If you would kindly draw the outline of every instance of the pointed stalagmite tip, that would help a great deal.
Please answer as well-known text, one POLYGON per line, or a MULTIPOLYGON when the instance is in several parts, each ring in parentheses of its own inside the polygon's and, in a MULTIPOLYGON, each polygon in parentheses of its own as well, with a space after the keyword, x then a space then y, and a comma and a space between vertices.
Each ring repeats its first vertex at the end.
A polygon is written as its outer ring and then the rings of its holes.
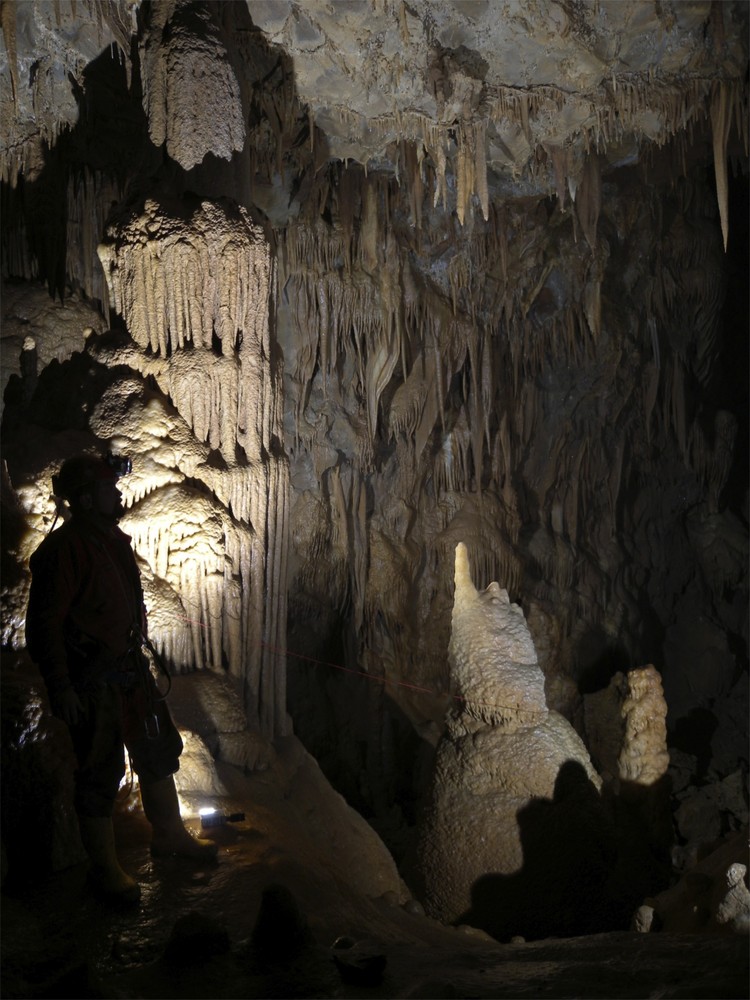
POLYGON ((454 580, 457 593, 460 589, 470 587, 473 591, 474 587, 472 580, 468 555, 468 549, 464 543, 460 542, 456 545, 455 558, 454 580))

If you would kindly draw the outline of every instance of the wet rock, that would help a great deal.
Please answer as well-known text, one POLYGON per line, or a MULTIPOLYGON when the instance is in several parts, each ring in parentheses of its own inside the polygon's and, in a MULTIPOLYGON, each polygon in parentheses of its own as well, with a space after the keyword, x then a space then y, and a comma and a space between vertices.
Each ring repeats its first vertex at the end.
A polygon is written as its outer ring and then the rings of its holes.
POLYGON ((298 957, 300 953, 314 944, 312 933, 291 891, 283 884, 272 884, 263 889, 259 913, 250 941, 251 951, 258 964, 263 966, 284 964, 298 957))
POLYGON ((418 900, 412 898, 408 900, 403 904, 402 909, 406 912, 420 916, 424 916, 425 912, 424 908, 418 900))
POLYGON ((450 981, 427 980, 414 987, 408 996, 411 1000, 452 1000, 461 996, 455 985, 450 981))
POLYGON ((167 962, 178 964, 194 964, 229 951, 230 946, 229 935, 224 925, 212 918, 193 910, 176 921, 165 949, 164 958, 167 962))
POLYGON ((377 986, 381 981, 388 961, 376 941, 368 939, 358 941, 346 936, 340 936, 332 945, 332 958, 344 982, 362 986, 377 986))

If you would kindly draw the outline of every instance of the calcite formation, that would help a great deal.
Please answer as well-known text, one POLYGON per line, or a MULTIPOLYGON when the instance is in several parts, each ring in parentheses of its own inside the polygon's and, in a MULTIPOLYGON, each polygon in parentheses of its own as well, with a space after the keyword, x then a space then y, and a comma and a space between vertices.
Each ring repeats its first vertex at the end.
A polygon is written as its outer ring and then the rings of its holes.
POLYGON ((431 799, 420 832, 419 865, 424 884, 426 912, 444 921, 474 923, 498 937, 575 933, 606 916, 605 887, 615 862, 614 839, 598 795, 601 781, 578 734, 564 718, 547 708, 544 696, 544 680, 522 610, 496 582, 480 593, 471 580, 466 546, 460 542, 455 552, 455 590, 449 655, 457 705, 438 744, 431 799))
POLYGON ((221 36, 220 26, 212 16, 211 5, 181 0, 170 0, 155 5, 153 20, 140 45, 144 71, 144 106, 148 119, 151 139, 157 147, 165 144, 170 156, 188 170, 201 161, 210 152, 227 160, 244 145, 245 131, 239 85, 221 36))
POLYGON ((630 836, 649 842, 655 855, 667 859, 673 843, 674 835, 670 809, 671 784, 668 777, 670 759, 667 744, 667 706, 659 672, 650 664, 643 667, 615 673, 606 689, 584 697, 584 717, 587 742, 604 784, 603 792, 619 811, 618 822, 625 827, 625 816, 632 828, 630 836))
MULTIPOLYGON (((45 483, 67 453, 81 446, 127 448, 138 465, 128 488, 128 525, 141 551, 155 637, 178 671, 198 668, 246 679, 245 705, 267 732, 284 731, 287 654, 293 724, 333 779, 369 815, 403 807, 406 817, 422 792, 419 734, 436 743, 449 690, 447 658, 453 545, 466 540, 476 575, 522 594, 545 677, 547 704, 580 725, 580 698, 635 664, 653 663, 661 676, 673 734, 702 716, 715 728, 706 749, 719 780, 740 781, 747 747, 747 548, 746 225, 748 5, 743 0, 674 2, 643 0, 412 0, 152 0, 29 0, 0 4, 0 134, 3 374, 10 377, 3 425, 4 491, 20 523, 4 576, 2 635, 10 645, 22 645, 28 551, 54 518, 45 483), (366 673, 366 709, 352 712, 348 679, 366 673), (304 670, 311 657, 351 673, 304 670), (188 551, 204 522, 207 538, 188 551)), ((472 721, 511 727, 541 716, 535 681, 515 721, 478 691, 472 721)), ((722 833, 728 810, 711 799, 710 829, 722 833)))
POLYGON ((607 689, 585 697, 585 720, 588 742, 602 777, 619 785, 632 783, 648 787, 662 779, 667 772, 669 761, 666 720, 667 708, 659 673, 653 665, 614 674, 607 689))
POLYGON ((196 460, 217 501, 167 483, 157 497, 145 496, 129 513, 127 524, 154 574, 180 593, 184 614, 167 630, 154 632, 168 656, 179 665, 225 670, 242 681, 247 710, 267 735, 287 732, 284 663, 279 658, 286 630, 286 564, 288 540, 288 467, 279 443, 282 434, 279 372, 271 340, 270 313, 275 271, 266 238, 240 205, 208 200, 159 201, 149 198, 130 205, 110 222, 98 250, 114 306, 121 313, 141 350, 126 354, 133 367, 153 377, 195 436, 174 433, 183 420, 168 419, 159 396, 138 398, 142 390, 113 392, 109 406, 103 401, 92 416, 92 428, 102 439, 123 440, 138 451, 150 439, 144 458, 153 466, 178 466, 182 477, 196 474, 196 460))

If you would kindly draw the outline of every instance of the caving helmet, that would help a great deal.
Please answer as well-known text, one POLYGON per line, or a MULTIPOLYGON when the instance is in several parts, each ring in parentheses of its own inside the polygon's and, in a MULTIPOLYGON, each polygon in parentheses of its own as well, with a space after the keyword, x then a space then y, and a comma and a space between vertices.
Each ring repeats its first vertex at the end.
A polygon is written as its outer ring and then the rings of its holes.
POLYGON ((108 453, 105 457, 87 454, 76 455, 64 461, 57 475, 52 477, 53 494, 57 497, 65 500, 75 505, 81 495, 89 490, 98 482, 115 482, 123 475, 131 471, 132 464, 129 458, 108 453))

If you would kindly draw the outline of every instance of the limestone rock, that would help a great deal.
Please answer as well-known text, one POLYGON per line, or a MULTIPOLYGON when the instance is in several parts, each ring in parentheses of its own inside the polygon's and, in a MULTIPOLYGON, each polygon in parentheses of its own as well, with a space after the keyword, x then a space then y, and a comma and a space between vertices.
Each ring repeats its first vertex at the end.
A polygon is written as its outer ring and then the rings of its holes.
POLYGON ((82 847, 73 803, 75 759, 67 728, 51 715, 45 687, 39 672, 24 653, 4 653, 2 676, 2 783, 3 847, 6 858, 8 880, 28 878, 29 872, 44 876, 82 862, 86 857, 82 847))
POLYGON ((747 933, 750 928, 750 893, 748 889, 748 833, 746 829, 727 838, 710 854, 697 863, 672 887, 646 901, 658 918, 659 930, 681 933, 747 933))
POLYGON ((474 924, 501 938, 519 933, 530 938, 548 933, 573 933, 597 920, 607 920, 604 887, 615 861, 614 837, 599 797, 600 782, 580 737, 566 720, 546 708, 542 675, 521 609, 495 583, 480 595, 471 582, 466 547, 461 543, 456 547, 455 594, 450 649, 451 667, 463 696, 438 745, 431 800, 420 831, 419 864, 424 883, 426 913, 443 921, 474 924))

